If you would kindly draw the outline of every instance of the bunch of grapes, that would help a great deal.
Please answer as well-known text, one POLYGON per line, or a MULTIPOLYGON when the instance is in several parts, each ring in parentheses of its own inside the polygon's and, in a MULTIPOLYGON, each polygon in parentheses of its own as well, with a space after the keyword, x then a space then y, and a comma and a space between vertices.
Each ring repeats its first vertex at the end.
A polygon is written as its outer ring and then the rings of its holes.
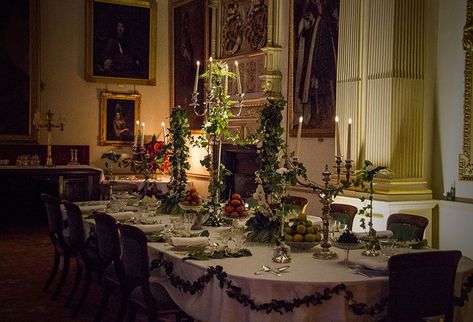
POLYGON ((339 237, 337 241, 340 243, 353 244, 355 244, 359 242, 358 238, 353 233, 348 230, 345 230, 339 237))

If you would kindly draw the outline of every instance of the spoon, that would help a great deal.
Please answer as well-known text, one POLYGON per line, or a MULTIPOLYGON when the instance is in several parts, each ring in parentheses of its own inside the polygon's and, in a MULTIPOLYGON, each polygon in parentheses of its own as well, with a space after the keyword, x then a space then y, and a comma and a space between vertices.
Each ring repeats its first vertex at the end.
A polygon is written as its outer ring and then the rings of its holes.
POLYGON ((281 274, 279 272, 272 269, 268 266, 264 265, 262 265, 260 270, 255 272, 254 274, 257 275, 264 274, 262 273, 270 272, 276 275, 277 276, 281 276, 281 274))

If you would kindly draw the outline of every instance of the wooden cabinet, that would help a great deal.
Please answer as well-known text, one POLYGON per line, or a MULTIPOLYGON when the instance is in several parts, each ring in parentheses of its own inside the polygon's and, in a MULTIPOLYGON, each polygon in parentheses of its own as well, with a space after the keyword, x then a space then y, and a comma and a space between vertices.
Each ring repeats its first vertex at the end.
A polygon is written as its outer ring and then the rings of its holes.
POLYGON ((41 193, 46 193, 64 199, 71 201, 77 201, 94 200, 99 199, 100 193, 99 184, 101 175, 101 170, 87 166, 59 166, 50 168, 40 167, 24 167, 9 166, 5 167, 0 167, 0 200, 3 210, 0 216, 0 225, 11 223, 27 223, 31 222, 36 223, 46 223, 47 219, 43 203, 41 197, 41 193))

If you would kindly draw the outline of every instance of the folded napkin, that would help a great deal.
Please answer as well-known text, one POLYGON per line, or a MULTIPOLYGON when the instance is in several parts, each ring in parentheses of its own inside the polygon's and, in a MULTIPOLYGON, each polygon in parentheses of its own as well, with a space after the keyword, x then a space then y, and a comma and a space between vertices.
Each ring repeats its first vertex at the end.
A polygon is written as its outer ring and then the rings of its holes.
POLYGON ((79 206, 80 210, 83 212, 91 212, 95 210, 105 210, 107 207, 107 205, 103 204, 99 204, 101 205, 87 205, 79 206))
POLYGON ((387 272, 388 270, 388 262, 386 261, 381 261, 371 258, 362 258, 355 261, 355 264, 361 266, 370 270, 387 272))
POLYGON ((191 247, 206 246, 210 243, 208 237, 172 237, 169 243, 175 247, 182 248, 187 247, 191 247))
MULTIPOLYGON (((389 230, 386 230, 382 231, 376 231, 376 234, 378 238, 390 238, 393 236, 393 232, 389 230)), ((368 233, 366 232, 354 232, 355 236, 359 239, 362 240, 368 240, 368 233)))
POLYGON ((132 211, 123 211, 125 212, 108 213, 117 220, 123 220, 131 218, 132 217, 136 215, 134 214, 137 214, 132 211))
POLYGON ((136 224, 132 226, 134 226, 140 229, 144 232, 146 233, 151 232, 158 232, 164 229, 166 225, 162 224, 150 224, 146 225, 140 224, 136 224))

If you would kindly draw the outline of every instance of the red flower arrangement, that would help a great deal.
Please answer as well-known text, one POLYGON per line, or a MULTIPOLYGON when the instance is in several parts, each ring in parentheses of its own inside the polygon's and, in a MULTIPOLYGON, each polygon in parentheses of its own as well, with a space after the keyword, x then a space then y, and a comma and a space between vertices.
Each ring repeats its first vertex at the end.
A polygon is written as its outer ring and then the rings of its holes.
POLYGON ((146 143, 145 143, 144 147, 147 154, 149 155, 148 159, 149 171, 154 172, 159 171, 163 173, 168 172, 170 167, 169 162, 170 151, 166 145, 163 141, 157 141, 156 137, 157 136, 153 135, 152 140, 146 143))

